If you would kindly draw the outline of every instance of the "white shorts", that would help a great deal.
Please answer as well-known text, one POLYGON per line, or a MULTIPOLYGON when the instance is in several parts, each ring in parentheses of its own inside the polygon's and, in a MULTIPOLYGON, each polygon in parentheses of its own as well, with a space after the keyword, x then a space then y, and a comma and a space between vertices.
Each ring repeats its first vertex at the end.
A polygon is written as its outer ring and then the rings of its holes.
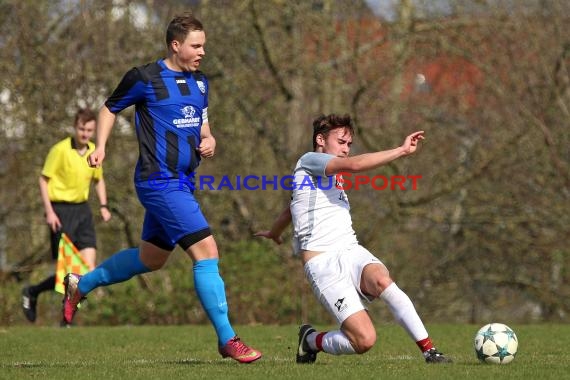
POLYGON ((369 302, 373 300, 363 294, 360 288, 362 271, 366 265, 374 263, 383 264, 380 260, 359 244, 355 244, 338 251, 330 251, 324 252, 310 259, 304 266, 305 275, 311 286, 315 295, 321 303, 336 319, 340 325, 350 316, 359 311, 367 309, 363 301, 369 302))

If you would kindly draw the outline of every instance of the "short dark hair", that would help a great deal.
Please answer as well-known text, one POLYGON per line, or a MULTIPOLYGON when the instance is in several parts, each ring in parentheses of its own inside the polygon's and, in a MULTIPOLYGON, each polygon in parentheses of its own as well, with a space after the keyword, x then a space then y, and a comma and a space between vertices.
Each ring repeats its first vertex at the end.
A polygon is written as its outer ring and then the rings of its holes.
POLYGON ((332 114, 328 115, 322 115, 317 118, 313 121, 313 149, 316 149, 317 145, 316 140, 317 135, 321 134, 326 138, 332 130, 339 128, 346 128, 349 132, 351 136, 354 136, 354 130, 351 119, 350 115, 347 114, 343 115, 332 114))
POLYGON ((201 22, 191 13, 186 13, 176 16, 172 19, 167 28, 166 35, 166 40, 167 48, 170 49, 171 42, 175 40, 181 42, 185 40, 190 31, 204 31, 203 26, 201 22))
POLYGON ((79 123, 83 125, 90 121, 92 121, 96 120, 96 116, 95 112, 90 109, 86 108, 79 108, 76 113, 74 123, 74 127, 78 125, 79 123))

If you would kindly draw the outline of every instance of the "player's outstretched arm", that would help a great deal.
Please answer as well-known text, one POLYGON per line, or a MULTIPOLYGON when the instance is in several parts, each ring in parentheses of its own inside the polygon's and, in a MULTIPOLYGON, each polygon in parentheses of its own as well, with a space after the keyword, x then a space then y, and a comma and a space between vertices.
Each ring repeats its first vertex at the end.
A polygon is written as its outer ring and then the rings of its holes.
POLYGON ((292 219, 291 211, 288 205, 280 214, 274 222, 270 230, 259 231, 254 234, 254 236, 258 236, 273 240, 276 244, 282 244, 283 240, 282 240, 281 236, 286 227, 291 223, 292 219))
POLYGON ((327 176, 342 172, 360 172, 379 167, 404 156, 414 153, 417 149, 419 141, 424 139, 424 131, 417 131, 407 136, 401 146, 393 149, 371 153, 367 153, 346 158, 336 157, 328 161, 325 172, 327 176))

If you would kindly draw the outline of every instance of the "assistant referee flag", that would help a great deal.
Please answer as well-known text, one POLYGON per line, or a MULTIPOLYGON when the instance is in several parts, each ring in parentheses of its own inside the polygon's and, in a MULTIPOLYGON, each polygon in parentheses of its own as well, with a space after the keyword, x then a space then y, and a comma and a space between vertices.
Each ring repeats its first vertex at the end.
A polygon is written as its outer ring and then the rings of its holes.
POLYGON ((64 291, 63 279, 67 273, 73 273, 81 275, 86 274, 89 270, 88 266, 80 255, 79 251, 65 233, 62 233, 59 243, 57 264, 56 273, 56 278, 55 291, 64 294, 65 290, 64 291))

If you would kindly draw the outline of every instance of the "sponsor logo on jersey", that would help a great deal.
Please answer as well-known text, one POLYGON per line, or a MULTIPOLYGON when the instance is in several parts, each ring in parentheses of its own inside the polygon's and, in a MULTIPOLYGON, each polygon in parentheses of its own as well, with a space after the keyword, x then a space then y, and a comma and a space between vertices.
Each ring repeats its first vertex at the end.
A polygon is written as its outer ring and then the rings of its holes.
POLYGON ((173 124, 178 128, 182 128, 199 127, 201 124, 201 118, 196 115, 196 109, 192 106, 189 105, 182 108, 181 111, 183 115, 183 118, 175 119, 173 120, 173 124))

